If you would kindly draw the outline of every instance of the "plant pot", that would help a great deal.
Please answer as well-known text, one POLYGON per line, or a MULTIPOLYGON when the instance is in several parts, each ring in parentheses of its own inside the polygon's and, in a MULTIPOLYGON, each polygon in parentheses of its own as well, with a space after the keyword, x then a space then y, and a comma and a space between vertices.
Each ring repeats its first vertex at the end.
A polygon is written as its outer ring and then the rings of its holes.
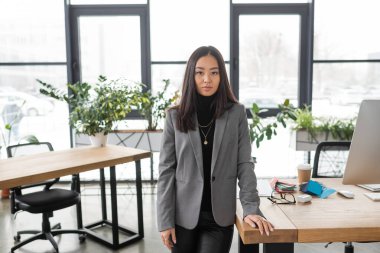
POLYGON ((341 141, 341 140, 333 138, 331 134, 328 134, 324 132, 320 132, 315 134, 316 135, 312 137, 308 131, 304 130, 298 130, 296 131, 292 131, 292 135, 291 146, 297 151, 314 151, 319 143, 321 142, 328 141, 341 141))
MULTIPOLYGON (((160 152, 161 139, 163 130, 159 130, 151 131, 139 129, 135 129, 129 130, 117 130, 110 132, 107 136, 107 143, 113 145, 118 145, 147 150, 154 152, 160 152)), ((91 145, 92 143, 88 135, 82 134, 76 134, 75 137, 75 146, 77 147, 91 145)), ((89 136, 92 138, 93 136, 89 136)))
POLYGON ((101 133, 97 133, 93 136, 90 136, 89 135, 92 146, 97 147, 102 147, 106 146, 107 142, 108 135, 105 135, 102 131, 101 133))
POLYGON ((120 145, 137 148, 138 149, 148 150, 154 152, 160 152, 161 140, 163 130, 151 130, 131 129, 126 130, 115 130, 110 133, 109 142, 115 145, 120 145))

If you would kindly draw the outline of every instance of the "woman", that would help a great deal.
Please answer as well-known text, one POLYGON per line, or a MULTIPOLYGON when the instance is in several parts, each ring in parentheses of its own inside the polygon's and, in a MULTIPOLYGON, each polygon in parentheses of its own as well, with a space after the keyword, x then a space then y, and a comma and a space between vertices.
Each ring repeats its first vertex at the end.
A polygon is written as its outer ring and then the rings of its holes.
POLYGON ((209 46, 197 48, 188 60, 183 83, 181 100, 179 105, 168 110, 161 144, 157 200, 157 212, 158 226, 164 245, 174 253, 195 252, 202 253, 211 252, 220 253, 229 252, 233 235, 233 229, 236 207, 236 183, 239 178, 240 194, 240 199, 243 209, 244 221, 253 226, 257 226, 261 233, 273 231, 273 225, 261 216, 259 208, 259 199, 256 187, 256 178, 251 155, 251 151, 245 107, 238 103, 231 90, 228 79, 223 58, 219 51, 213 47, 209 46))

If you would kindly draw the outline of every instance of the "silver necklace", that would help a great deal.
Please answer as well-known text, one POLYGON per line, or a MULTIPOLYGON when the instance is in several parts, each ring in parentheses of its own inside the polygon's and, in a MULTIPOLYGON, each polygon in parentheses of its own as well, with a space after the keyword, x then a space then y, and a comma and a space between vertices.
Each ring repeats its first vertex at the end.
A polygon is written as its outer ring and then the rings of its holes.
POLYGON ((214 119, 213 119, 205 126, 204 126, 198 123, 199 127, 206 128, 208 127, 213 123, 214 119))
MULTIPOLYGON (((204 141, 203 144, 206 145, 208 144, 207 137, 212 127, 211 126, 208 130, 206 134, 205 134, 201 128, 200 129, 201 132, 204 137, 204 141)), ((201 125, 198 126, 203 127, 201 125)), ((213 122, 212 120, 211 123, 213 122)), ((210 126, 210 124, 208 125, 210 126)))

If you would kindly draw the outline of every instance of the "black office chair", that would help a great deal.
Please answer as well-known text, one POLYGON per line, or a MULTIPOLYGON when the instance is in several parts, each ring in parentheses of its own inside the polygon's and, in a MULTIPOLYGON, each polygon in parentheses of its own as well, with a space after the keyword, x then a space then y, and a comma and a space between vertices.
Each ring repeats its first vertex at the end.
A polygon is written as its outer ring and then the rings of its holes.
POLYGON ((343 177, 345 167, 348 157, 348 152, 350 148, 351 142, 349 141, 338 141, 334 142, 323 142, 319 143, 316 149, 314 160, 314 163, 312 177, 315 178, 339 178, 343 177))
MULTIPOLYGON (((345 167, 348 157, 348 155, 351 143, 350 141, 338 141, 336 142, 323 142, 319 143, 316 149, 314 160, 314 163, 312 175, 313 178, 339 178, 343 177, 345 167)), ((352 242, 345 242, 345 253, 354 253, 354 248, 352 242)), ((327 247, 331 242, 326 245, 327 247)))
MULTIPOLYGON (((59 181, 59 177, 55 179, 31 185, 19 186, 11 189, 11 213, 14 214, 20 211, 26 211, 32 213, 42 213, 42 231, 30 230, 18 231, 16 236, 14 238, 18 244, 11 248, 11 252, 23 246, 28 243, 38 239, 49 240, 55 249, 57 253, 59 252, 58 246, 53 237, 60 234, 73 233, 85 235, 85 232, 78 230, 62 230, 60 224, 51 227, 49 220, 50 217, 53 217, 53 211, 59 210, 76 204, 80 203, 80 194, 74 190, 76 186, 73 184, 72 190, 50 188, 59 181), (37 190, 31 193, 23 194, 22 189, 37 187, 39 186, 46 186, 41 190, 37 190), (19 243, 22 234, 34 234, 33 236, 19 243)), ((51 144, 47 142, 42 142, 38 143, 33 143, 13 145, 7 147, 7 154, 9 158, 14 157, 44 152, 53 151, 53 148, 51 144)), ((79 238, 81 242, 86 238, 82 236, 79 238)))

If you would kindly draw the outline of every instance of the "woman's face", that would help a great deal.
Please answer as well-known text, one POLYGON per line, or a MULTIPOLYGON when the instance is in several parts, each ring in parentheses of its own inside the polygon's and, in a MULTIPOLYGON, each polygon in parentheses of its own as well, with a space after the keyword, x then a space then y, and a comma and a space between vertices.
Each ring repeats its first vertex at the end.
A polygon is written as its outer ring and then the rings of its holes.
POLYGON ((215 57, 211 55, 207 55, 202 57, 197 61, 195 69, 195 78, 196 88, 198 93, 203 96, 211 96, 217 92, 220 82, 219 68, 217 61, 215 57))

